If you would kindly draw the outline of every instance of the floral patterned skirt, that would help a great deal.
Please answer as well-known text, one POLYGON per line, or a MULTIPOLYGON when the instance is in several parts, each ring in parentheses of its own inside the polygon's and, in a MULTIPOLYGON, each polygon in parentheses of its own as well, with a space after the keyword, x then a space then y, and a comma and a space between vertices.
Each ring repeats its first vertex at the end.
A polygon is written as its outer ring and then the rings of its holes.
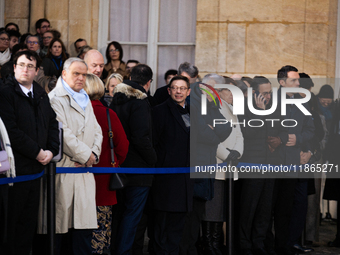
POLYGON ((112 206, 97 206, 97 215, 98 229, 94 230, 92 234, 91 247, 92 245, 92 253, 98 254, 102 254, 104 250, 104 249, 108 249, 110 248, 111 238, 111 233, 112 211, 112 206))

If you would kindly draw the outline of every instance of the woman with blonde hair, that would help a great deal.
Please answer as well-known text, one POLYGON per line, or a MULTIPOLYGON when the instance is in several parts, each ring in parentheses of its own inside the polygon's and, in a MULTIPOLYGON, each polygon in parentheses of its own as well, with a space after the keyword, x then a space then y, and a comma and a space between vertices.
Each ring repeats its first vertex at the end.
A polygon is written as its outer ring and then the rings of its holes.
MULTIPOLYGON (((115 112, 112 110, 105 107, 99 100, 104 95, 104 83, 95 75, 91 74, 87 74, 85 89, 91 101, 94 112, 98 122, 102 129, 103 139, 101 153, 98 164, 92 166, 97 167, 112 167, 111 151, 109 135, 109 128, 107 110, 108 109, 113 134, 114 156, 115 167, 121 165, 125 160, 128 150, 129 143, 121 123, 115 112)), ((110 191, 109 186, 110 174, 95 174, 96 188, 96 197, 97 213, 98 229, 94 230, 91 243, 93 249, 92 254, 103 254, 104 249, 109 249, 111 241, 112 206, 117 203, 116 195, 116 191, 110 191)))
POLYGON ((104 94, 103 100, 100 101, 106 106, 109 106, 111 103, 113 96, 113 91, 116 85, 117 85, 123 82, 123 77, 121 74, 117 73, 113 73, 108 77, 106 82, 105 84, 105 88, 108 92, 105 96, 104 94))

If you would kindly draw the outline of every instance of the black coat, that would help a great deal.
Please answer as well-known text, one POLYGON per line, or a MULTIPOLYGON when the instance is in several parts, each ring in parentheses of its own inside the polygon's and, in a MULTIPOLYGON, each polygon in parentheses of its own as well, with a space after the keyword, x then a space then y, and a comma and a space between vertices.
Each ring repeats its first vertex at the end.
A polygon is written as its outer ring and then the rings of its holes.
POLYGON ((59 152, 59 136, 58 123, 56 119, 56 115, 50 104, 49 99, 46 93, 39 84, 33 81, 33 100, 26 96, 22 91, 18 83, 13 76, 9 76, 5 85, 0 88, 0 115, 6 127, 11 143, 15 159, 16 172, 17 176, 22 175, 33 174, 41 172, 44 166, 37 161, 36 158, 40 151, 40 149, 49 150, 55 155, 59 152))
POLYGON ((43 68, 45 76, 56 76, 57 78, 61 75, 62 69, 62 67, 58 68, 60 69, 58 70, 52 59, 48 57, 45 57, 42 62, 41 65, 43 68))
MULTIPOLYGON (((135 82, 127 80, 116 86, 114 91, 115 93, 110 108, 115 111, 121 122, 130 144, 126 159, 122 165, 122 167, 133 167, 140 168, 147 167, 145 168, 154 167, 157 159, 155 150, 153 149, 152 140, 152 130, 151 111, 144 88, 135 82)), ((128 175, 129 179, 129 186, 151 186, 153 177, 152 175, 138 174, 128 175)))
POLYGON ((335 200, 340 201, 340 180, 338 170, 336 166, 340 167, 340 151, 339 147, 340 143, 340 102, 338 98, 334 104, 332 114, 333 112, 332 124, 330 130, 329 137, 328 141, 326 145, 325 156, 324 160, 328 160, 330 164, 334 164, 332 169, 328 168, 327 177, 325 185, 324 194, 323 198, 329 200, 335 200))
MULTIPOLYGON (((268 128, 266 121, 265 123, 266 116, 259 116, 252 113, 250 111, 247 104, 245 104, 245 115, 238 115, 239 123, 245 123, 245 125, 241 124, 241 128, 244 139, 244 149, 242 157, 240 160, 241 162, 254 163, 261 164, 272 163, 272 156, 268 148, 267 141, 268 136, 268 132, 269 126, 268 128), (262 120, 265 124, 261 127, 253 127, 248 125, 248 121, 253 119, 258 119, 262 120)), ((252 125, 259 125, 261 124, 253 122, 252 125)), ((259 109, 255 106, 254 104, 254 108, 259 109)))
MULTIPOLYGON (((292 119, 297 121, 297 125, 294 127, 287 127, 279 126, 278 132, 279 131, 278 135, 281 139, 282 143, 279 147, 280 159, 282 164, 289 165, 291 164, 296 165, 300 165, 300 152, 305 151, 314 135, 314 130, 315 130, 313 121, 312 116, 308 116, 301 112, 302 111, 295 106, 297 105, 288 104, 286 107, 286 116, 282 116, 281 115, 281 87, 278 91, 278 107, 276 111, 276 114, 281 116, 281 119, 292 119), (288 134, 296 134, 296 146, 285 146, 288 141, 288 134)), ((307 102, 302 105, 309 111, 309 106, 307 102)), ((294 98, 301 98, 300 94, 295 94, 294 98)), ((287 121, 284 125, 288 125, 287 121)), ((291 121, 289 125, 293 124, 291 121)))
MULTIPOLYGON (((154 141, 154 145, 157 155, 157 160, 156 167, 189 167, 190 156, 190 152, 189 148, 190 144, 190 133, 183 120, 177 104, 170 98, 163 103, 155 107, 153 111, 154 141)), ((155 179, 153 183, 152 192, 153 203, 156 210, 176 212, 187 212, 192 210, 193 190, 194 181, 190 177, 190 173, 184 174, 165 174, 155 175, 155 179)))
POLYGON ((157 89, 153 97, 153 99, 151 104, 153 107, 162 103, 166 101, 170 96, 168 91, 169 85, 167 85, 157 89))
MULTIPOLYGON (((191 142, 190 146, 191 150, 191 160, 190 164, 192 167, 201 166, 214 165, 217 163, 216 154, 218 144, 222 142, 230 135, 232 128, 229 123, 222 125, 216 125, 212 130, 214 123, 214 119, 225 119, 219 110, 219 104, 217 100, 217 105, 212 102, 207 102, 207 115, 201 115, 201 97, 202 93, 199 87, 199 83, 195 83, 191 85, 191 101, 190 105, 191 115, 191 134, 190 136, 191 142)), ((200 173, 199 176, 204 178, 195 179, 194 196, 207 200, 211 200, 214 195, 214 174, 210 174, 200 173)))

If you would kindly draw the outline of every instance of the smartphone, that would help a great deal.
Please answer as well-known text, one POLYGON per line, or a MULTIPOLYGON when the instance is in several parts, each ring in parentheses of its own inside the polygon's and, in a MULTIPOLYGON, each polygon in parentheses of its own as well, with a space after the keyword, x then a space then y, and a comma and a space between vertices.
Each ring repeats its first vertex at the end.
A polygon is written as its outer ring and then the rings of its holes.
MULTIPOLYGON (((260 94, 260 92, 256 90, 255 91, 256 99, 260 94)), ((266 100, 264 100, 264 104, 266 104, 266 100)))

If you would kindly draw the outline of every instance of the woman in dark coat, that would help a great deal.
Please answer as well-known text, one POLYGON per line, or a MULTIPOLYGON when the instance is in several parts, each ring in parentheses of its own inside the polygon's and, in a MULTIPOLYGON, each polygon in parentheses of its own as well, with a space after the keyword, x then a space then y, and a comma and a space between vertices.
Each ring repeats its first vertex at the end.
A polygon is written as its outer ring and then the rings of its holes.
POLYGON ((43 68, 45 76, 55 76, 57 79, 61 74, 63 65, 66 59, 68 58, 66 53, 66 49, 63 43, 60 39, 56 38, 54 38, 51 42, 48 48, 48 51, 46 56, 43 60, 41 65, 43 68))
MULTIPOLYGON (((92 254, 102 254, 104 249, 109 249, 111 236, 111 228, 112 206, 117 203, 116 196, 116 191, 110 191, 109 186, 110 174, 95 174, 96 188, 96 199, 98 224, 99 228, 93 232, 92 246, 93 250, 92 254)), ((86 85, 85 90, 90 97, 93 109, 98 122, 102 129, 103 135, 103 140, 101 153, 98 164, 94 165, 96 167, 112 167, 111 162, 111 149, 108 134, 109 130, 107 113, 106 109, 99 100, 104 95, 104 85, 98 77, 92 74, 88 74, 86 81, 86 85)), ((113 135, 115 167, 119 166, 124 162, 128 150, 129 142, 119 119, 113 110, 109 109, 110 118, 113 135)))

